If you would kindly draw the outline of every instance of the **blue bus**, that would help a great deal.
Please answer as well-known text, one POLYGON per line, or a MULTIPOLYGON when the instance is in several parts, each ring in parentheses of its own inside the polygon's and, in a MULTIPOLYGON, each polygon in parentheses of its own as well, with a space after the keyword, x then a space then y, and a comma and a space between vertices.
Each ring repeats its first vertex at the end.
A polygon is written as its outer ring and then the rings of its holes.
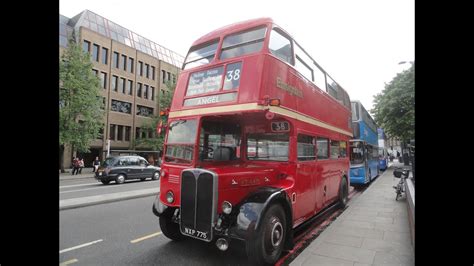
POLYGON ((388 152, 386 146, 386 136, 383 129, 382 128, 378 128, 377 130, 378 136, 379 156, 379 169, 383 171, 387 170, 389 157, 388 152))
POLYGON ((350 183, 353 185, 363 185, 368 183, 374 179, 379 175, 379 165, 378 154, 379 152, 377 127, 373 119, 361 103, 360 101, 351 101, 352 115, 353 138, 350 142, 350 183))

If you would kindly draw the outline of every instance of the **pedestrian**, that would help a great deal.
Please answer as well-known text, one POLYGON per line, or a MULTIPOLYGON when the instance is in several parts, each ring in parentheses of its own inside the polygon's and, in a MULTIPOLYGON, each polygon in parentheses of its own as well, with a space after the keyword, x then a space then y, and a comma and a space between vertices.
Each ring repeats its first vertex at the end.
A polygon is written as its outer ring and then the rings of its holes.
POLYGON ((77 174, 77 173, 79 169, 79 161, 77 157, 74 157, 72 161, 72 175, 77 174))
POLYGON ((97 172, 98 168, 99 168, 100 162, 99 157, 96 157, 93 163, 93 171, 94 173, 97 172))
POLYGON ((84 167, 84 163, 83 158, 81 158, 78 163, 79 170, 79 174, 83 173, 82 172, 82 168, 84 167))

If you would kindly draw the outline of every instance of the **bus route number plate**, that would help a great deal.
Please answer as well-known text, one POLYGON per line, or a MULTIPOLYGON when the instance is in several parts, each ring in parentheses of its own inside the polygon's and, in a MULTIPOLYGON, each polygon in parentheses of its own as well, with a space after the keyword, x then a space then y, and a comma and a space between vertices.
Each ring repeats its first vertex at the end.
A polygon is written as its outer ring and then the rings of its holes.
POLYGON ((280 121, 282 122, 273 122, 271 123, 272 131, 275 132, 288 132, 290 129, 289 123, 285 121, 280 121))

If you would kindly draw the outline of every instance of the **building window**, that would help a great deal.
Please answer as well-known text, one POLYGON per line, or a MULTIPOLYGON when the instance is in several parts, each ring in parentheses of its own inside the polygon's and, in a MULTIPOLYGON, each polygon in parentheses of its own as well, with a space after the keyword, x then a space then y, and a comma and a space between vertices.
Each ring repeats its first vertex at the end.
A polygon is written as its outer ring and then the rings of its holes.
POLYGON ((113 91, 117 91, 117 84, 118 76, 113 75, 112 82, 111 81, 112 89, 113 91))
POLYGON ((170 81, 171 81, 171 73, 169 72, 167 72, 167 80, 170 81))
POLYGON ((117 130, 117 139, 118 141, 122 141, 123 139, 123 127, 122 125, 118 125, 117 130))
POLYGON ((137 95, 138 97, 142 97, 142 83, 137 83, 137 95))
POLYGON ((329 158, 328 151, 328 139, 326 138, 322 138, 318 137, 317 140, 317 158, 320 159, 327 159, 329 158))
POLYGON ((143 91, 143 95, 145 99, 148 99, 148 85, 145 84, 144 87, 143 91))
POLYGON ((127 91, 129 95, 133 95, 133 82, 132 80, 128 80, 127 91))
POLYGON ((92 69, 93 72, 95 76, 98 76, 98 70, 92 69))
POLYGON ((119 81, 118 85, 118 89, 122 90, 123 94, 124 93, 123 88, 124 84, 122 83, 124 83, 124 79, 122 78, 120 78, 119 81))
POLYGON ((135 139, 139 139, 140 137, 140 128, 138 127, 136 127, 135 135, 135 139))
POLYGON ((151 66, 151 70, 152 80, 155 80, 155 67, 153 66, 151 66))
POLYGON ((99 62, 99 45, 93 44, 93 49, 92 53, 93 59, 94 60, 97 62, 99 62))
POLYGON ((150 117, 153 115, 153 108, 148 107, 139 105, 137 105, 137 112, 136 114, 141 116, 150 117))
POLYGON ((122 58, 120 66, 121 66, 120 68, 124 70, 126 70, 127 56, 125 55, 121 55, 122 58))
POLYGON ((154 137, 153 132, 154 134, 154 130, 150 129, 148 132, 148 136, 149 138, 153 138, 154 137))
POLYGON ((102 50, 101 54, 102 58, 102 62, 103 64, 107 64, 108 56, 108 49, 103 47, 102 46, 102 50))
POLYGON ((173 80, 173 84, 176 84, 176 76, 174 73, 172 76, 173 80))
POLYGON ((154 98, 155 92, 154 94, 155 88, 152 86, 150 86, 151 98, 152 101, 156 100, 154 98))
POLYGON ((101 81, 101 85, 103 89, 106 89, 107 81, 107 73, 103 72, 101 72, 101 77, 100 75, 101 81))
POLYGON ((83 51, 87 53, 90 51, 90 42, 85 40, 84 39, 83 46, 83 51))
POLYGON ((111 105, 111 110, 113 111, 120 112, 124 113, 131 114, 131 103, 116 100, 112 100, 111 105))
POLYGON ((125 94, 126 92, 126 80, 125 78, 121 78, 120 81, 120 88, 122 89, 122 93, 125 94))
POLYGON ((113 65, 115 68, 119 68, 119 53, 115 52, 113 54, 113 65))
POLYGON ((128 72, 133 73, 133 68, 134 60, 133 58, 129 58, 127 66, 127 70, 128 72))
POLYGON ((165 84, 165 80, 166 74, 165 70, 162 70, 162 83, 165 84))
POLYGON ((143 71, 142 73, 143 69, 143 62, 139 61, 138 70, 138 75, 143 76, 143 71))
POLYGON ((145 64, 145 74, 146 78, 149 78, 149 64, 145 64))
POLYGON ((130 141, 130 134, 131 128, 130 126, 126 126, 125 129, 125 141, 130 141))
POLYGON ((110 140, 115 140, 115 127, 117 127, 113 124, 110 124, 110 128, 109 137, 110 140))

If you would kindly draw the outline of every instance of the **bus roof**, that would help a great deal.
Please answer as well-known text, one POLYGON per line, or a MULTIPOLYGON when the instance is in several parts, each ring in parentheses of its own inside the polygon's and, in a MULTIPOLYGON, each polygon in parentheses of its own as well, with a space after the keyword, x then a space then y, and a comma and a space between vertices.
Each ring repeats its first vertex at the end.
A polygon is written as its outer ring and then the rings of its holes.
POLYGON ((193 46, 212 40, 216 38, 216 36, 223 36, 243 28, 250 28, 252 27, 270 23, 274 23, 272 19, 267 17, 265 18, 260 18, 243 21, 235 23, 222 27, 211 32, 201 37, 195 41, 192 45, 193 46))

